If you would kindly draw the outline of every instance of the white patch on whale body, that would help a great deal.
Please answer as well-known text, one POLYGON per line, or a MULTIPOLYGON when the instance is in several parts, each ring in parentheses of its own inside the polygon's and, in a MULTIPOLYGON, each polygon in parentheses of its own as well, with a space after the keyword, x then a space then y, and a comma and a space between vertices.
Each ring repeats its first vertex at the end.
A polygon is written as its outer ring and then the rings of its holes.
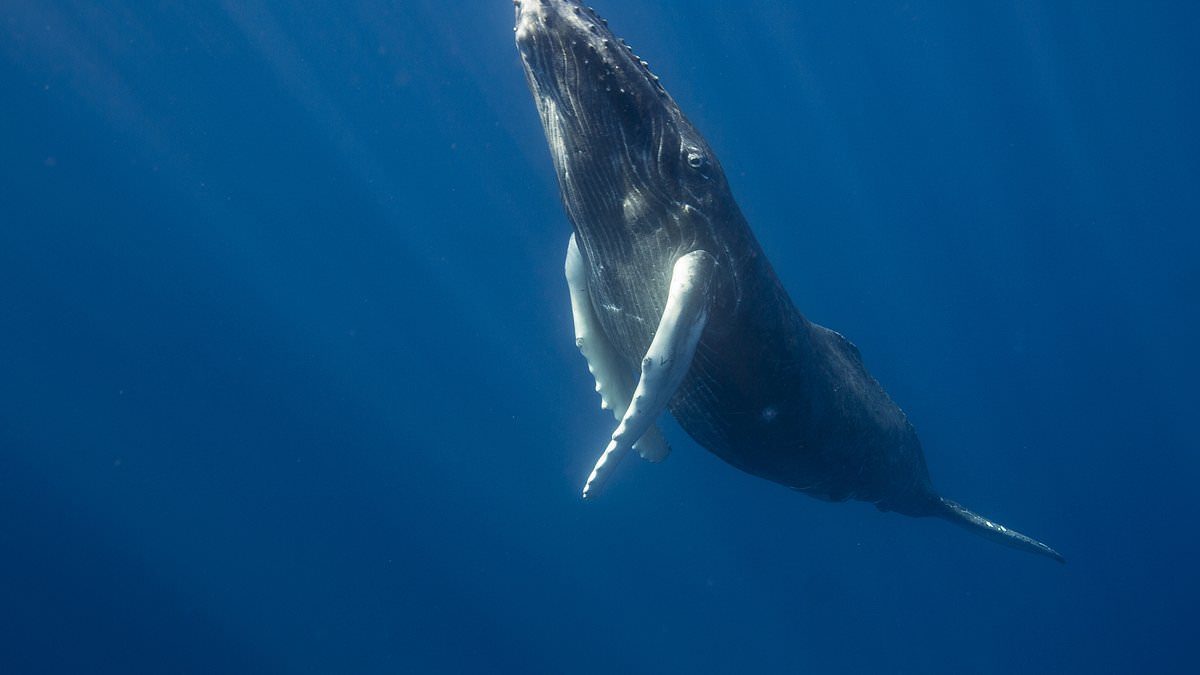
POLYGON ((625 223, 634 223, 643 219, 649 207, 645 199, 638 190, 632 190, 627 193, 622 202, 622 210, 625 223))

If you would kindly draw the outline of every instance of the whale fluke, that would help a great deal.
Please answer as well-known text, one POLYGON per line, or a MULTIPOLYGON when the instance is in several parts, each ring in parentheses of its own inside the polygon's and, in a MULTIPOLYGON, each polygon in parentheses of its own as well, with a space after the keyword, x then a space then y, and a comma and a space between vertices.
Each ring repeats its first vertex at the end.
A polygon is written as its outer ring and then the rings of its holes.
POLYGON ((1051 547, 1026 535, 997 523, 978 514, 949 499, 939 497, 941 509, 933 514, 941 517, 987 539, 1013 548, 1047 556, 1061 563, 1065 563, 1065 558, 1051 547))

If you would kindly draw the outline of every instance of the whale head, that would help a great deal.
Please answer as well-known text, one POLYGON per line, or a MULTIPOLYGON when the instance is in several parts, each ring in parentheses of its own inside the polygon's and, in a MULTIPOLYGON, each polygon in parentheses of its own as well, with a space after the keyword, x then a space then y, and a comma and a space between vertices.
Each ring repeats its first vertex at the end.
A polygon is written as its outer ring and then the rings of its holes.
POLYGON ((618 234, 615 228, 650 234, 677 224, 686 232, 688 222, 714 220, 733 203, 724 173, 712 151, 648 67, 607 25, 594 11, 572 0, 516 0, 516 42, 552 155, 565 209, 579 232, 601 236, 618 234), (610 231, 602 233, 585 232, 598 227, 610 231))

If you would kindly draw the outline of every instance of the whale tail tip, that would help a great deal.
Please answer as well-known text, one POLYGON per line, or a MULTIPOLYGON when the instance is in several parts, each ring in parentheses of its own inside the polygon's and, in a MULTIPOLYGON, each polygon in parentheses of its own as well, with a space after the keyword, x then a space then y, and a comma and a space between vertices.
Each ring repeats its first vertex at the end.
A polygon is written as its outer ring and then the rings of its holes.
POLYGON ((941 507, 935 514, 974 533, 1006 546, 1052 558, 1060 563, 1065 563, 1065 558, 1052 548, 1043 543, 973 512, 954 501, 944 498, 939 498, 941 507))

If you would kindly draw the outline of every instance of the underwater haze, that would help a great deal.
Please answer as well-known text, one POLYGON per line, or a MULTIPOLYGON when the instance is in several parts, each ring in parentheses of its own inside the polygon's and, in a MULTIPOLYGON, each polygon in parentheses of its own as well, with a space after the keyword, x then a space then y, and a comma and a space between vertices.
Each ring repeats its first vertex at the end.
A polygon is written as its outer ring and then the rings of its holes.
POLYGON ((935 486, 942 494, 1056 548, 1066 565, 999 546, 939 520, 906 518, 859 502, 828 504, 732 469, 663 419, 674 452, 662 465, 627 458, 599 499, 582 502, 579 490, 614 426, 576 349, 562 264, 570 227, 513 38, 510 0, 235 1, 195 3, 4 0, 0 23, 0 673, 548 673, 1191 673, 1196 668, 1200 373, 1200 6, 1190 2, 744 0, 595 0, 596 10, 643 56, 719 156, 739 203, 792 298, 809 319, 845 334, 919 432, 935 486))

